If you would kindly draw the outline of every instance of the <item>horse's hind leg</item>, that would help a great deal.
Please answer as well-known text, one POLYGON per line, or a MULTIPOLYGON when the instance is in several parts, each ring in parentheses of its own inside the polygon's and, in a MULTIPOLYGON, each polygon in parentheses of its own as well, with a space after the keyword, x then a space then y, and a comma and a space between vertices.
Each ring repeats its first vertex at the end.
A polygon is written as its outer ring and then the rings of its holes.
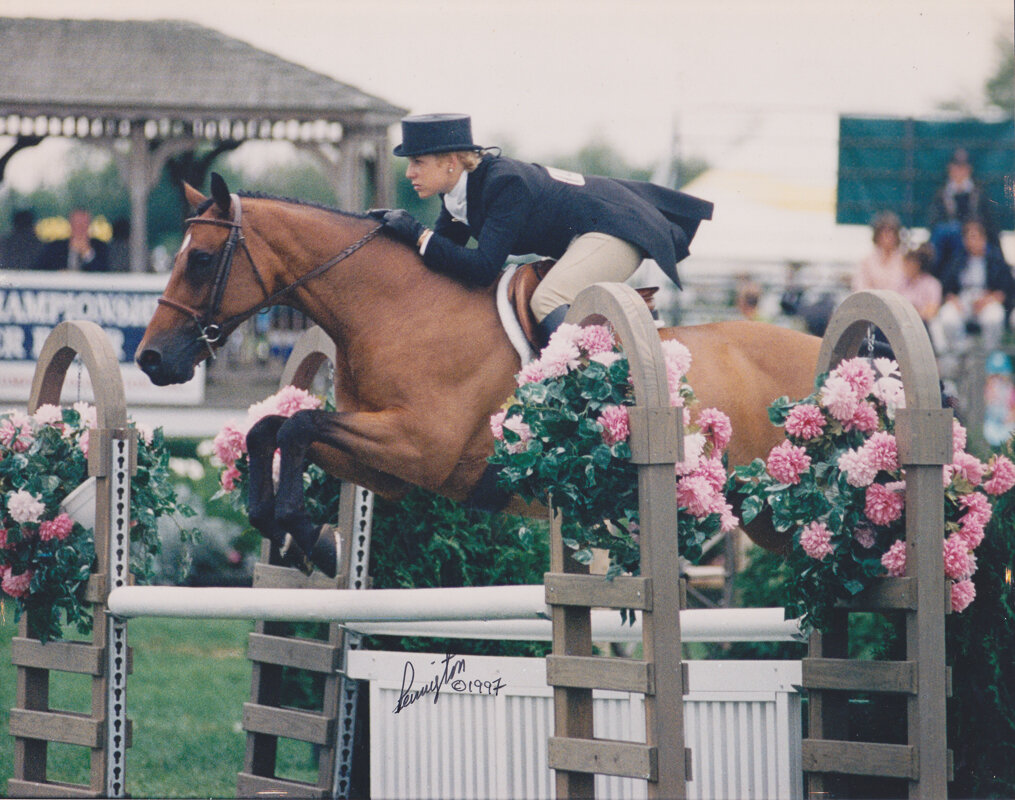
POLYGON ((286 532, 276 522, 276 500, 272 470, 274 453, 277 448, 277 434, 286 418, 279 415, 269 415, 258 421, 249 431, 246 438, 249 467, 249 485, 247 507, 248 517, 252 525, 282 553, 285 561, 293 561, 307 572, 309 568, 301 554, 287 554, 286 532))

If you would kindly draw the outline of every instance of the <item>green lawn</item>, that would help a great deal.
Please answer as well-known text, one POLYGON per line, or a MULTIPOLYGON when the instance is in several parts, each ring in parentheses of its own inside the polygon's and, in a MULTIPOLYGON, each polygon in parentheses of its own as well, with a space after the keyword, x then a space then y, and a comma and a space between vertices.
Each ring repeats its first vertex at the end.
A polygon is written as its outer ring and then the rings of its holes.
MULTIPOLYGON (((134 668, 128 684, 128 717, 133 720, 133 745, 127 752, 127 793, 133 797, 235 797, 236 773, 242 769, 246 737, 241 728, 242 705, 250 696, 250 664, 245 657, 247 636, 253 623, 215 620, 140 619, 129 622, 128 638, 134 654, 134 668)), ((7 781, 13 774, 13 740, 8 734, 9 709, 15 704, 16 672, 10 661, 10 641, 16 631, 10 602, 0 623, 0 796, 6 796, 7 781)), ((88 750, 76 746, 50 745, 49 779, 86 783, 89 767, 88 750)), ((85 677, 54 673, 51 679, 51 706, 68 710, 87 711, 90 706, 90 681, 85 677)), ((279 774, 312 782, 317 776, 310 745, 286 740, 279 742, 279 774)))

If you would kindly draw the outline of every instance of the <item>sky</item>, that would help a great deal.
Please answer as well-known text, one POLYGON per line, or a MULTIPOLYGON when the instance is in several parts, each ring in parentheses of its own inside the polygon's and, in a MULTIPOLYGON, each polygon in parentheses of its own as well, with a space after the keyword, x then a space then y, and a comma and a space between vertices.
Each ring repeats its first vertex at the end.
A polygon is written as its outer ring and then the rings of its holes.
MULTIPOLYGON (((826 199, 835 177, 838 114, 926 115, 944 102, 965 99, 973 111, 979 110, 984 83, 999 63, 997 39, 1015 29, 1012 0, 485 0, 147 0, 0 0, 0 15, 99 18, 177 18, 208 26, 418 113, 444 111, 471 113, 475 142, 502 146, 508 155, 544 162, 602 140, 617 149, 632 165, 651 168, 666 161, 672 152, 733 170, 765 174, 826 199)), ((39 155, 14 158, 7 169, 11 184, 21 189, 60 165, 39 147, 39 155)))

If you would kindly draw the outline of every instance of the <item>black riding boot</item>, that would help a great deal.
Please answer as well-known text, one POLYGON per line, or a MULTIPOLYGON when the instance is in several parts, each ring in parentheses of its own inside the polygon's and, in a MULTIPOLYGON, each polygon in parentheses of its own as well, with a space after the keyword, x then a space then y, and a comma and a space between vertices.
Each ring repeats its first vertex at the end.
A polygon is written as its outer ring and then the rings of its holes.
POLYGON ((563 304, 554 309, 541 321, 537 324, 537 328, 540 348, 545 348, 548 342, 550 337, 563 321, 570 307, 570 304, 563 304))

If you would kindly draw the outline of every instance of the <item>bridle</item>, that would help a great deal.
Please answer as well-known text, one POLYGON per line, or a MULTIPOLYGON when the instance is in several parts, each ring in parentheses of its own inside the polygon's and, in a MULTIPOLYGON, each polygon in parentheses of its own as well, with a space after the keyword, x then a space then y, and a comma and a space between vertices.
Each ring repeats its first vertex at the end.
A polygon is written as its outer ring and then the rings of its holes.
POLYGON ((204 224, 229 228, 228 238, 217 256, 210 303, 205 310, 201 311, 163 295, 158 298, 158 304, 168 306, 192 318, 200 331, 199 339, 207 346, 211 358, 215 358, 214 345, 220 342, 226 330, 256 313, 275 304, 279 300, 350 256, 378 235, 384 225, 379 225, 338 254, 274 293, 270 292, 247 246, 242 231, 242 210, 238 194, 231 194, 232 221, 201 217, 193 217, 185 220, 185 225, 204 224), (212 322, 220 310, 238 245, 243 250, 264 296, 260 302, 248 309, 219 322, 212 322))

